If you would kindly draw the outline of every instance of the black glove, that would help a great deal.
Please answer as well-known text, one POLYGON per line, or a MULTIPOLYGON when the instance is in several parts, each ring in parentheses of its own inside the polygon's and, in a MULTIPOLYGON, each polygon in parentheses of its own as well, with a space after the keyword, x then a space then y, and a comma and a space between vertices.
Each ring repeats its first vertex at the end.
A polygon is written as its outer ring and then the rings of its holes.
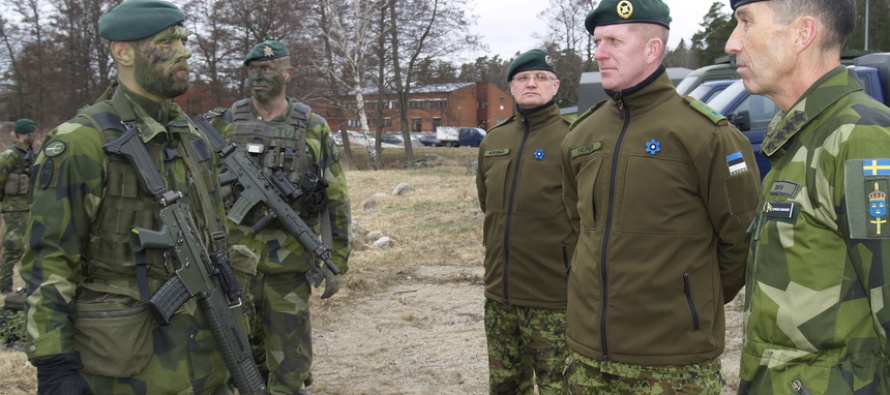
POLYGON ((84 395, 91 395, 92 393, 86 381, 81 377, 77 370, 84 368, 78 353, 59 354, 41 358, 33 362, 37 369, 38 391, 38 395, 53 395, 57 394, 84 395))

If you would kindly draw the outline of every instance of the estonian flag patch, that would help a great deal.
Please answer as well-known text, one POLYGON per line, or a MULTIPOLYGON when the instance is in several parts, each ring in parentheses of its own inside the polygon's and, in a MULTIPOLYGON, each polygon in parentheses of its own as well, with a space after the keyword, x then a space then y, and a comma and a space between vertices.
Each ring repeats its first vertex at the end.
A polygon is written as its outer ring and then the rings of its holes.
POLYGON ((741 152, 737 152, 726 157, 727 161, 728 168, 731 175, 739 174, 748 170, 747 165, 741 152))

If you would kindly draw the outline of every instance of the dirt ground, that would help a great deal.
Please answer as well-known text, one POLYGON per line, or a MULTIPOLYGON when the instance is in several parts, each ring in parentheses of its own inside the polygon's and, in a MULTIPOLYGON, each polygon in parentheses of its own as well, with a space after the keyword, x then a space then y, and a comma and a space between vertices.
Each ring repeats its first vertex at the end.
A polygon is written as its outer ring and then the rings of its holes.
MULTIPOLYGON (((315 384, 309 388, 315 395, 395 394, 487 394, 487 361, 483 322, 482 268, 478 266, 420 265, 402 273, 390 286, 362 295, 347 296, 344 300, 338 300, 339 294, 330 300, 313 304, 313 323, 315 358, 314 368, 315 384)), ((728 383, 721 394, 734 394, 738 384, 737 372, 741 335, 741 297, 737 297, 727 308, 727 347, 723 359, 724 373, 728 383)), ((374 275, 366 272, 351 276, 374 275)))

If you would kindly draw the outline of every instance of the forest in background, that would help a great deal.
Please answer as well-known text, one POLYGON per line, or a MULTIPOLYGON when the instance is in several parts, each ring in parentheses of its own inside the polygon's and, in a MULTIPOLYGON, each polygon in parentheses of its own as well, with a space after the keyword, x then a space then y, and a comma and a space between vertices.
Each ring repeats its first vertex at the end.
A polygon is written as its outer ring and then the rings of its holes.
MULTIPOLYGON (((366 117, 374 117, 375 109, 363 104, 362 90, 397 94, 407 114, 408 95, 422 85, 462 82, 491 82, 509 92, 503 77, 511 59, 483 56, 470 63, 454 64, 455 54, 485 48, 469 30, 474 22, 469 0, 322 0, 310 2, 286 0, 175 0, 187 14, 192 87, 210 90, 211 107, 224 106, 243 96, 246 81, 241 59, 256 43, 272 39, 282 41, 290 48, 296 73, 288 88, 288 94, 310 104, 320 103, 337 108, 359 108, 366 117)), ((115 70, 108 52, 108 42, 98 37, 98 20, 121 0, 6 0, 0 7, 0 121, 12 121, 24 117, 35 120, 43 132, 72 117, 78 109, 95 101, 115 78, 115 70)), ((584 16, 599 3, 593 0, 549 0, 549 7, 538 15, 549 27, 538 34, 539 46, 552 54, 558 66, 562 85, 558 97, 560 108, 576 105, 581 72, 596 71, 593 42, 584 28, 584 16)), ((700 24, 700 29, 689 41, 683 40, 665 56, 665 66, 695 68, 709 64, 724 55, 723 47, 735 24, 731 11, 721 2, 714 2, 700 24)), ((889 51, 890 0, 860 0, 860 22, 846 46, 852 50, 864 49, 864 8, 869 3, 870 29, 868 50, 889 51)), ((407 131, 407 115, 401 125, 407 131)))

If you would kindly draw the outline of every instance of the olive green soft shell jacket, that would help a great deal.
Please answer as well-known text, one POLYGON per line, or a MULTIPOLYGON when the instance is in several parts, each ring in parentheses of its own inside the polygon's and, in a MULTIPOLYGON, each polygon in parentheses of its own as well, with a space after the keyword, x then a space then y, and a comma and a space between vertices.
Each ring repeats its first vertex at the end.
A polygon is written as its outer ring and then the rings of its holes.
POLYGON ((759 174, 749 141, 723 117, 700 102, 691 102, 678 95, 663 69, 638 86, 618 93, 577 120, 564 142, 562 152, 567 174, 564 199, 572 217, 580 220, 580 232, 569 280, 567 327, 567 342, 573 350, 591 358, 640 365, 683 365, 702 362, 723 353, 725 325, 723 305, 735 296, 743 285, 749 235, 746 231, 754 216, 759 190, 759 174))
POLYGON ((485 271, 485 297, 499 302, 535 308, 566 309, 566 267, 577 239, 562 201, 562 173, 559 151, 561 141, 568 131, 569 122, 562 117, 556 104, 552 103, 543 107, 519 112, 511 119, 491 129, 480 145, 477 180, 478 198, 484 215, 485 271))

